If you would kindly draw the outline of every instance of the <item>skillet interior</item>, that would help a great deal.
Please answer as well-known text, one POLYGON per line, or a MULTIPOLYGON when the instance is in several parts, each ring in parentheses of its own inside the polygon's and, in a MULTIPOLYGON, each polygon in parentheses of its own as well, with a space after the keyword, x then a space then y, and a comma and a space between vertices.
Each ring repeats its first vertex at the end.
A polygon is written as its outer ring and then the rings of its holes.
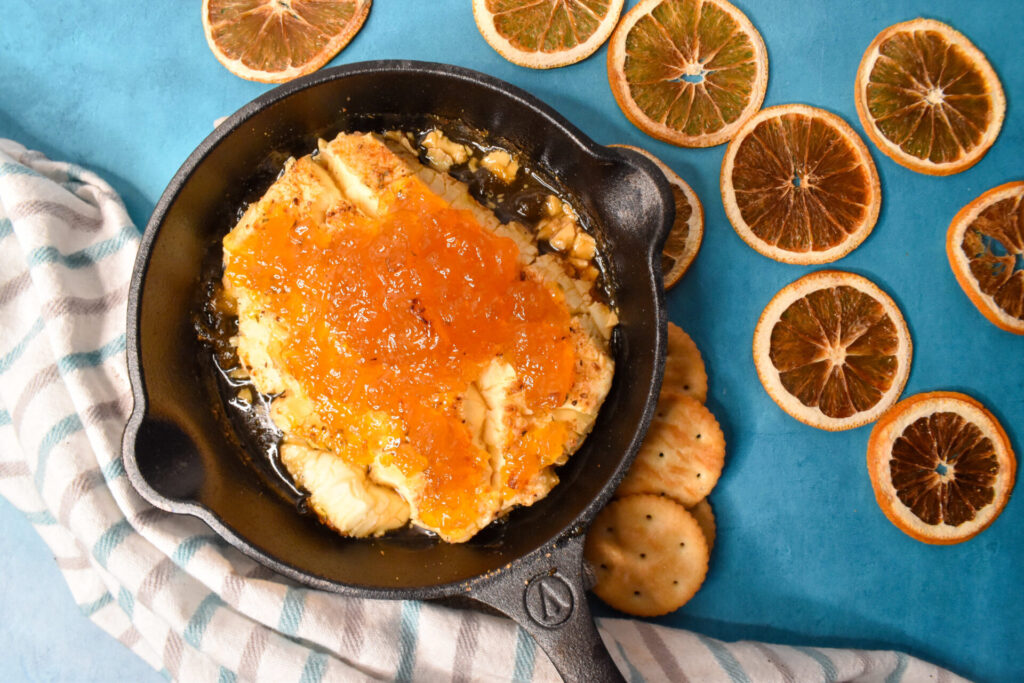
POLYGON ((671 197, 657 170, 644 159, 597 146, 547 107, 505 83, 457 67, 409 62, 373 62, 327 70, 273 91, 243 108, 211 135, 184 164, 158 204, 143 237, 129 301, 129 364, 136 404, 125 435, 125 463, 134 484, 157 507, 200 516, 237 547, 295 579, 321 587, 383 597, 436 597, 462 590, 461 583, 497 570, 562 536, 576 534, 607 498, 643 436, 659 386, 664 354, 664 304, 657 270, 661 244, 672 220, 671 197), (389 538, 368 540, 342 539, 271 491, 244 458, 241 443, 227 426, 196 360, 202 352, 191 323, 203 257, 210 243, 234 224, 240 206, 267 187, 285 157, 312 151, 319 135, 381 127, 381 114, 389 124, 413 130, 425 123, 423 111, 486 131, 501 131, 494 140, 520 151, 549 172, 594 220, 608 263, 621 321, 617 335, 615 380, 590 437, 559 473, 562 482, 540 503, 513 512, 500 531, 460 545, 389 538))

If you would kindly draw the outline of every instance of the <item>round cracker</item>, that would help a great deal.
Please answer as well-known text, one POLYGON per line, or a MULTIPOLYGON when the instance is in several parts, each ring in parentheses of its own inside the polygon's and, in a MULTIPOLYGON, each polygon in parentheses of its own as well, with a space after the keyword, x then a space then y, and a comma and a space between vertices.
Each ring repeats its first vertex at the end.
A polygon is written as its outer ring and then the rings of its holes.
POLYGON ((657 494, 669 496, 687 507, 695 505, 709 494, 718 481, 724 464, 725 440, 721 429, 713 414, 701 403, 691 396, 663 391, 650 427, 636 458, 618 490, 618 495, 643 494, 657 494))
POLYGON ((716 524, 714 514, 711 506, 706 498, 686 509, 695 518, 704 534, 710 552, 713 548, 716 537, 716 524))
POLYGON ((709 554, 708 546, 697 520, 682 506, 667 498, 651 495, 635 495, 615 500, 598 514, 588 534, 584 550, 585 557, 593 566, 596 582, 593 590, 604 602, 621 611, 636 616, 658 616, 679 608, 695 594, 707 575, 709 554))
POLYGON ((706 401, 708 386, 708 378, 705 364, 697 346, 689 335, 674 323, 668 322, 668 344, 663 384, 663 390, 679 393, 692 396, 702 403, 706 401))

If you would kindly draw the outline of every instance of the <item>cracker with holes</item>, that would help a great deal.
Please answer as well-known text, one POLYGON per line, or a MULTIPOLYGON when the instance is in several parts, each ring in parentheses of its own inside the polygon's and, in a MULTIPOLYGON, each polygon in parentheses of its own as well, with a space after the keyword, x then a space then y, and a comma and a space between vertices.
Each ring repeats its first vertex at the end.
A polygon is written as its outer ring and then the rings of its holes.
POLYGON ((702 403, 706 401, 708 386, 708 378, 705 365, 697 346, 685 331, 670 321, 668 327, 668 342, 663 384, 664 390, 690 395, 702 403))
POLYGON ((724 464, 725 452, 725 440, 721 429, 713 414, 694 397, 663 390, 650 428, 633 464, 618 490, 617 495, 644 494, 657 494, 669 496, 687 507, 695 505, 707 496, 717 483, 724 464))
POLYGON ((696 519, 681 505, 670 499, 654 495, 632 495, 614 501, 599 513, 587 537, 584 552, 595 573, 594 593, 612 607, 634 616, 658 616, 677 609, 688 601, 702 585, 708 569, 709 549, 703 533, 696 519))
POLYGON ((713 548, 716 537, 716 524, 714 514, 711 506, 707 499, 703 499, 695 505, 687 508, 688 512, 695 518, 704 534, 710 552, 713 548))

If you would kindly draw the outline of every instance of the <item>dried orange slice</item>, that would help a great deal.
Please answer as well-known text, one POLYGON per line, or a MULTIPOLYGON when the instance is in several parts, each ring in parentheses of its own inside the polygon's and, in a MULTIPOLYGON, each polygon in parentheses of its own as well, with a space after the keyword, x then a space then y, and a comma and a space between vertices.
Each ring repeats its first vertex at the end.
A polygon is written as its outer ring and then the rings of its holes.
POLYGON ((909 373, 912 351, 911 338, 903 317, 893 300, 865 277, 840 271, 819 271, 805 276, 785 287, 769 302, 756 326, 753 343, 753 355, 759 377, 767 392, 782 409, 798 420, 814 427, 834 431, 857 427, 875 420, 898 400, 909 373))
POLYGON ((1016 462, 1008 437, 996 418, 979 402, 963 394, 951 392, 929 392, 915 395, 900 402, 880 419, 873 429, 868 443, 867 458, 869 473, 878 504, 892 523, 915 539, 931 544, 954 544, 970 539, 989 526, 1005 507, 1015 480, 1016 462))
POLYGON ((624 4, 624 0, 473 0, 473 13, 478 29, 488 44, 507 60, 518 65, 538 69, 554 68, 579 62, 592 54, 606 41, 618 22, 624 4))
POLYGON ((671 229, 663 248, 662 259, 662 269, 664 286, 667 290, 677 284, 694 260, 699 250, 702 240, 704 228, 704 217, 702 204, 693 189, 662 161, 649 152, 641 148, 629 145, 609 145, 631 150, 640 153, 653 162, 663 173, 671 186, 675 209, 675 218, 671 229))
POLYGON ((1004 330, 1018 334, 1024 334, 1024 180, 1005 184, 987 191, 960 210, 954 218, 947 233, 946 250, 953 271, 959 283, 974 305, 994 324, 1004 330))
POLYGON ((763 255, 782 262, 798 264, 821 264, 839 259, 857 247, 873 229, 880 211, 881 192, 878 174, 867 147, 853 129, 839 117, 821 109, 800 104, 787 104, 762 110, 743 125, 729 145, 723 160, 720 183, 725 211, 735 230, 746 243, 763 255))
POLYGON ((630 121, 652 137, 677 145, 691 147, 706 147, 720 144, 730 139, 744 122, 759 109, 764 98, 768 75, 768 58, 763 39, 747 17, 726 0, 642 0, 622 18, 609 43, 607 67, 611 89, 619 106, 630 121))
POLYGON ((202 19, 207 42, 219 62, 235 75, 250 80, 271 83, 281 83, 311 73, 324 65, 346 46, 363 25, 371 6, 371 0, 203 0, 202 19))
POLYGON ((948 25, 934 20, 920 18, 889 27, 876 36, 863 56, 857 75, 855 100, 858 114, 865 131, 881 151, 898 163, 917 172, 933 175, 946 175, 960 172, 976 164, 996 139, 1003 121, 1006 103, 999 79, 983 53, 964 36, 948 25))

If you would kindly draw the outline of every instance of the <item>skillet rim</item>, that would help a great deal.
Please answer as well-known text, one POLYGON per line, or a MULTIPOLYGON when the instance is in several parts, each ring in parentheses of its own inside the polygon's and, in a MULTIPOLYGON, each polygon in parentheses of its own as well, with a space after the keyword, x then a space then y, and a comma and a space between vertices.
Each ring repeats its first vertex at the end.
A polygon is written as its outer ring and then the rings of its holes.
POLYGON ((122 436, 122 455, 129 481, 142 497, 160 510, 198 517, 235 548, 273 570, 304 585, 346 595, 383 599, 434 599, 466 594, 471 588, 514 575, 516 567, 528 567, 542 556, 584 533, 599 510, 608 502, 633 460, 651 421, 662 381, 667 343, 667 310, 664 287, 660 284, 660 252, 674 218, 674 204, 668 183, 654 164, 640 154, 599 145, 546 103, 521 88, 487 74, 456 65, 414 60, 371 60, 324 69, 275 88, 246 103, 206 136, 176 171, 157 202, 141 236, 129 288, 127 303, 126 354, 133 406, 122 436), (169 211, 190 178, 211 152, 253 116, 298 92, 347 77, 381 72, 423 74, 453 78, 488 88, 499 96, 536 112, 577 147, 596 160, 638 167, 653 179, 665 211, 645 254, 646 273, 655 293, 653 304, 658 326, 655 336, 655 372, 648 389, 643 413, 628 447, 623 451, 616 466, 597 494, 566 524, 531 551, 515 556, 506 566, 507 571, 490 571, 463 580, 401 588, 384 588, 344 583, 312 574, 264 552, 225 523, 217 513, 197 500, 176 500, 159 493, 148 482, 138 467, 135 450, 137 436, 148 414, 150 402, 141 361, 141 294, 153 255, 153 246, 169 211))

